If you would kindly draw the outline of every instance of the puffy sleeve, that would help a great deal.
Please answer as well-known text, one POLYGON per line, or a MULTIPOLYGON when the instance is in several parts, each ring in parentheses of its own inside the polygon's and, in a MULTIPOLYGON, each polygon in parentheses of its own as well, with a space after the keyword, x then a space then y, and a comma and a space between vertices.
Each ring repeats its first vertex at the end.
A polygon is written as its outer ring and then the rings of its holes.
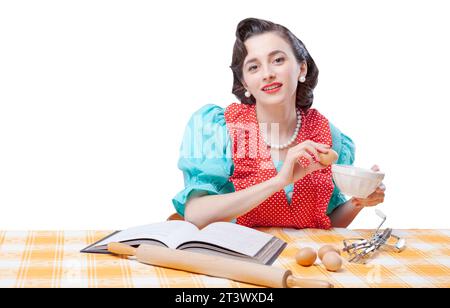
MULTIPOLYGON (((346 165, 352 165, 354 161, 355 155, 355 146, 353 142, 349 137, 344 134, 330 122, 329 122, 332 138, 332 148, 338 153, 339 157, 336 163, 346 165)), ((346 197, 344 196, 336 185, 334 185, 334 189, 327 209, 327 215, 331 214, 335 209, 347 201, 346 197)))
POLYGON ((178 214, 184 217, 185 204, 192 196, 212 195, 228 193, 234 191, 234 187, 232 183, 228 181, 233 171, 233 165, 231 151, 231 143, 227 129, 224 114, 224 109, 219 106, 210 104, 202 107, 193 114, 186 126, 180 150, 180 156, 178 162, 178 168, 183 172, 184 182, 184 188, 171 200, 178 214))

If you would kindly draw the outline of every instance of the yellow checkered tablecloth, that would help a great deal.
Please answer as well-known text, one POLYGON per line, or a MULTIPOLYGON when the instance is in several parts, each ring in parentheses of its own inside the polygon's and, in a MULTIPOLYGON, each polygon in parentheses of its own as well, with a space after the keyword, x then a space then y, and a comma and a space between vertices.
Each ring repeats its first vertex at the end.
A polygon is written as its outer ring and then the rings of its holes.
MULTIPOLYGON (((89 254, 79 253, 80 249, 108 235, 111 231, 0 231, 0 287, 182 287, 254 287, 251 285, 223 279, 146 265, 133 260, 109 255, 89 254)), ((298 248, 308 246, 318 248, 325 244, 333 244, 342 248, 342 240, 351 237, 361 237, 368 238, 373 230, 360 230, 334 229, 330 230, 306 229, 302 230, 271 228, 257 228, 283 239, 289 244, 273 265, 291 270, 295 275, 306 278, 323 279, 330 281, 337 287, 450 287, 450 230, 393 230, 396 235, 407 238, 407 249, 400 253, 381 251, 365 265, 345 262, 342 270, 335 273, 326 271, 318 259, 313 267, 303 267, 296 264, 294 256, 298 248)))

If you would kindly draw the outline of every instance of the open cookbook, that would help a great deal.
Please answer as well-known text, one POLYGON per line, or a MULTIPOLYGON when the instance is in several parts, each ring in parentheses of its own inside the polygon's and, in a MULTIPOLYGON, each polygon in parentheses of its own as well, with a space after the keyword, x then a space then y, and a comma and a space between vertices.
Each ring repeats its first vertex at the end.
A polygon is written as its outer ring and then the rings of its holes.
POLYGON ((236 224, 227 222, 219 222, 213 223, 200 230, 193 224, 186 221, 175 220, 134 227, 121 231, 117 231, 94 243, 81 250, 84 253, 109 253, 107 250, 107 244, 111 242, 121 242, 136 247, 142 244, 148 244, 164 246, 174 249, 185 250, 221 256, 269 265, 271 265, 285 248, 287 243, 276 237, 270 234, 236 224))

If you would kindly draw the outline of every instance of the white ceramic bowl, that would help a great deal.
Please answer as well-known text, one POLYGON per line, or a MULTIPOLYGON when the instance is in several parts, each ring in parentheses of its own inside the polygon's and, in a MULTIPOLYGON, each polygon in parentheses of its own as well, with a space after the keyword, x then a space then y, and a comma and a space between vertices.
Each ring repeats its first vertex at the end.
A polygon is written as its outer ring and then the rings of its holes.
POLYGON ((347 165, 334 164, 332 167, 332 175, 335 183, 341 192, 349 196, 360 198, 366 198, 372 193, 373 193, 380 184, 384 178, 385 174, 381 172, 376 172, 369 169, 365 169, 347 165))

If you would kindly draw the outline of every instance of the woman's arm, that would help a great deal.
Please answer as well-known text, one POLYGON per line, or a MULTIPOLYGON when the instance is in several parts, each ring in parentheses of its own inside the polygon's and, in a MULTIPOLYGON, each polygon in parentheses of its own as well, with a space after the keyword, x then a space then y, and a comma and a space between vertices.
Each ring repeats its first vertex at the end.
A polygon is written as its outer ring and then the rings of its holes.
POLYGON ((275 193, 283 188, 283 183, 278 177, 274 177, 264 182, 235 192, 219 195, 211 195, 195 197, 191 198, 186 204, 185 213, 185 220, 194 224, 200 229, 211 223, 218 221, 229 221, 243 215, 251 210, 275 193))
POLYGON ((328 153, 329 147, 328 145, 307 140, 289 149, 285 158, 282 169, 276 176, 262 183, 231 193, 219 195, 209 195, 191 199, 186 203, 185 214, 185 219, 201 228, 213 222, 220 221, 229 221, 250 211, 275 193, 287 185, 298 181, 305 176, 315 171, 326 167, 318 162, 318 153, 328 153), (301 156, 311 163, 306 167, 301 167, 298 161, 301 156), (314 156, 317 162, 312 161, 314 156))
POLYGON ((346 202, 335 209, 329 216, 331 223, 332 227, 340 228, 344 228, 348 227, 363 208, 363 206, 355 206, 352 202, 353 199, 351 199, 346 202))
MULTIPOLYGON (((333 211, 329 216, 331 221, 332 227, 341 227, 346 228, 354 219, 362 209, 362 208, 367 207, 375 206, 379 204, 384 202, 386 186, 382 182, 371 195, 366 198, 359 198, 353 197, 333 211)), ((370 170, 376 171, 380 171, 378 165, 374 165, 370 170)))

